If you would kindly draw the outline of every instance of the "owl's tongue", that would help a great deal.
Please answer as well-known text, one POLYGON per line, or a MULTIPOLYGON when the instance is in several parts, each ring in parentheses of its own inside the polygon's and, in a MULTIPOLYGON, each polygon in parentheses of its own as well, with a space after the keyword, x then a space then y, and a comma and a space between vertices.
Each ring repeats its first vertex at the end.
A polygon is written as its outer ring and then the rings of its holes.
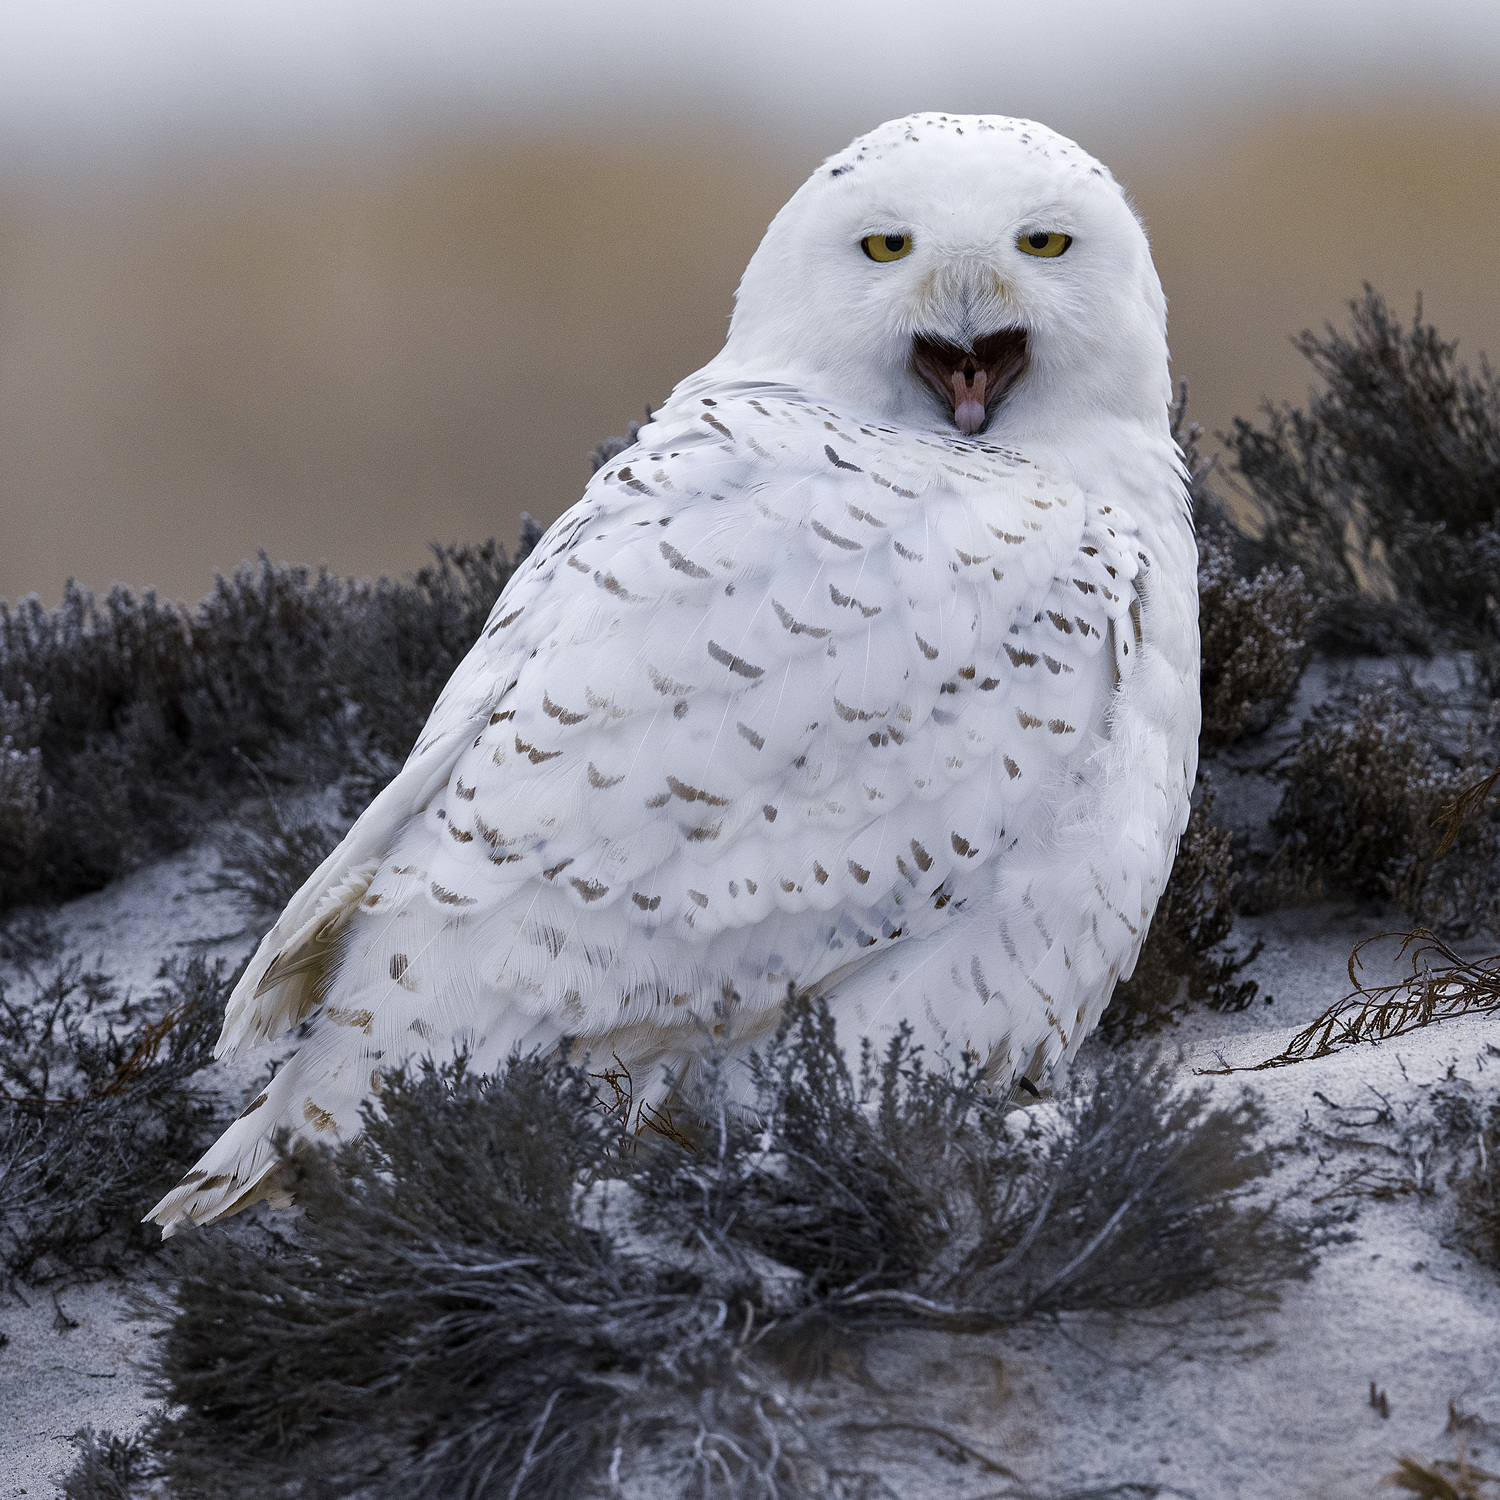
POLYGON ((975 368, 971 360, 965 369, 952 371, 954 423, 963 434, 972 435, 984 426, 987 415, 985 402, 986 372, 975 368))

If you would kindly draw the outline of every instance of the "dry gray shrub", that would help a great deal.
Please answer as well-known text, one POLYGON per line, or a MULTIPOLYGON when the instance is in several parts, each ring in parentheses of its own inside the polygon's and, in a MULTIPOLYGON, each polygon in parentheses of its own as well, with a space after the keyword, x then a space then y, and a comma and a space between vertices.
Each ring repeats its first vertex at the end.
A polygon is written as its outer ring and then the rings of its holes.
POLYGON ((1209 746, 1226 745, 1243 735, 1264 731, 1291 697, 1311 654, 1307 637, 1318 608, 1297 567, 1255 566, 1255 545, 1235 526, 1211 482, 1217 461, 1203 457, 1201 427, 1187 419, 1188 387, 1184 380, 1171 410, 1171 430, 1182 451, 1199 550, 1198 576, 1204 744, 1209 746))
MULTIPOLYGON (((1459 1157, 1449 1176, 1458 1222, 1458 1238, 1478 1259, 1500 1272, 1500 1096, 1482 1100, 1471 1091, 1455 1088, 1443 1091, 1436 1108, 1447 1144, 1459 1157)), ((1500 992, 1500 960, 1492 970, 1492 986, 1500 992)))
POLYGON ((1450 767, 1440 759, 1390 687, 1359 697, 1351 722, 1315 721, 1288 768, 1282 800, 1271 824, 1285 839, 1271 874, 1336 888, 1358 898, 1390 901, 1415 920, 1447 935, 1464 935, 1493 918, 1500 880, 1500 806, 1488 807, 1450 827, 1447 808, 1472 793, 1482 778, 1472 767, 1450 767))
MULTIPOLYGON (((1250 1102, 1214 1110, 1201 1094, 1177 1095, 1165 1064, 1117 1059, 1052 1105, 1050 1122, 1019 1126, 981 1086, 972 1060, 930 1067, 904 1034, 852 1077, 825 1007, 796 998, 754 1070, 756 1106, 730 1105, 720 1058, 676 1104, 669 1131, 628 1132, 629 1106, 605 1113, 581 1070, 519 1057, 496 1079, 473 1077, 462 1064, 390 1078, 360 1142, 288 1159, 302 1215, 279 1254, 217 1230, 173 1240, 166 1330, 156 1346, 156 1391, 170 1406, 150 1441, 166 1475, 182 1492, 232 1496, 582 1497, 614 1494, 850 1497, 885 1493, 869 1467, 870 1441, 845 1408, 805 1410, 796 1384, 826 1368, 830 1349, 895 1325, 985 1329, 1064 1310, 1138 1310, 1218 1287, 1237 1300, 1265 1297, 1312 1266, 1306 1233, 1246 1197, 1268 1168, 1250 1102)), ((904 1429, 931 1442, 952 1440, 906 1412, 904 1429)), ((875 1395, 864 1389, 854 1410, 867 1422, 875 1395)))
POLYGON ((45 812, 46 790, 40 749, 41 717, 46 707, 46 699, 39 702, 30 684, 24 684, 18 701, 10 701, 0 695, 0 867, 24 868, 33 861, 47 828, 45 812))
POLYGON ((287 812, 276 801, 270 801, 264 824, 253 824, 242 816, 216 839, 222 866, 212 877, 212 889, 234 892, 245 900, 254 916, 265 921, 279 916, 308 877, 341 840, 342 830, 324 819, 287 812))
POLYGON ((669 1255, 631 1253, 588 1214, 579 1179, 611 1176, 615 1130, 580 1071, 518 1058, 499 1082, 473 1077, 461 1066, 391 1080, 361 1142, 338 1153, 303 1153, 291 1163, 302 1217, 297 1243, 275 1258, 219 1232, 186 1236, 174 1256, 175 1309, 157 1351, 159 1391, 176 1409, 152 1439, 169 1480, 189 1493, 242 1496, 577 1497, 608 1492, 610 1472, 628 1478, 665 1442, 658 1464, 700 1472, 703 1494, 821 1493, 801 1482, 808 1455, 747 1357, 736 1363, 742 1293, 760 1299, 753 1275, 708 1278, 669 1255))
POLYGON ((1129 1040, 1168 1024, 1193 1004, 1206 1004, 1222 1012, 1246 1009, 1258 995, 1257 982, 1236 977, 1262 950, 1259 942, 1242 955, 1224 948, 1234 926, 1233 892, 1239 880, 1231 854, 1232 834, 1211 821, 1215 794, 1206 772, 1171 872, 1131 979, 1118 984, 1101 1020, 1101 1029, 1111 1041, 1129 1040))
POLYGON ((640 429, 652 420, 652 409, 646 404, 644 420, 630 420, 624 436, 609 436, 588 453, 592 473, 596 473, 613 459, 637 442, 640 429))
POLYGON ((73 1468, 59 1483, 63 1500, 137 1500, 155 1468, 149 1456, 144 1436, 137 1434, 125 1439, 110 1431, 97 1432, 87 1425, 74 1434, 73 1440, 79 1456, 73 1468))
POLYGON ((121 996, 108 976, 84 971, 76 960, 61 964, 22 995, 0 984, 0 1264, 5 1279, 43 1280, 116 1269, 127 1255, 149 1246, 146 1232, 137 1224, 144 1207, 186 1170, 224 1124, 221 1111, 198 1077, 211 1060, 229 986, 223 970, 198 960, 163 968, 157 990, 141 1005, 121 996))
POLYGON ((1362 296, 1350 302, 1351 328, 1347 334, 1328 325, 1321 336, 1305 330, 1295 343, 1319 378, 1305 409, 1263 405, 1264 428, 1238 418, 1224 439, 1266 525, 1261 545, 1269 560, 1302 567, 1319 592, 1337 601, 1324 618, 1337 629, 1342 615, 1370 627, 1377 612, 1347 608, 1362 598, 1361 578, 1372 573, 1387 580, 1404 607, 1385 622, 1398 635, 1413 612, 1465 629, 1493 634, 1500 624, 1494 579, 1500 576, 1500 382, 1483 358, 1476 374, 1458 360, 1456 343, 1444 340, 1422 317, 1420 299, 1410 328, 1392 317, 1383 298, 1366 283, 1362 296))
POLYGON ((312 873, 340 842, 347 827, 305 810, 289 809, 275 796, 265 775, 252 765, 248 767, 262 786, 263 800, 252 810, 242 808, 234 821, 214 838, 220 858, 220 869, 211 876, 210 889, 235 893, 246 903, 251 919, 266 922, 278 917, 312 873))
MULTIPOLYGON (((58 607, 46 611, 34 595, 13 607, 0 600, 0 747, 0 819, 0 907, 59 898, 100 887, 142 859, 186 843, 244 794, 245 756, 283 780, 319 786, 361 768, 371 795, 403 760, 437 693, 475 638, 515 563, 493 540, 477 547, 435 548, 435 561, 405 581, 347 579, 261 559, 217 580, 214 591, 193 610, 116 586, 104 600, 71 583, 58 607)), ((538 537, 534 525, 523 536, 521 556, 538 537)))
POLYGON ((1211 537, 1200 539, 1198 575, 1202 661, 1203 740, 1214 747, 1266 729, 1293 696, 1310 655, 1308 635, 1317 606, 1297 567, 1285 572, 1273 566, 1262 568, 1251 581, 1240 576, 1229 547, 1211 537))

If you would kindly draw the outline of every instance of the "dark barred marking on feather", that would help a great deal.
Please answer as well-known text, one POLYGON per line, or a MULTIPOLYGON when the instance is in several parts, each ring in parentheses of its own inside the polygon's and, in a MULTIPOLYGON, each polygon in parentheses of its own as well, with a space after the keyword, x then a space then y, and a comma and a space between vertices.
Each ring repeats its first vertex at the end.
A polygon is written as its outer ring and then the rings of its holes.
POLYGON ((648 663, 646 669, 654 688, 664 696, 676 696, 694 691, 693 685, 676 681, 659 671, 648 663))
POLYGON ((771 601, 775 613, 782 624, 792 635, 806 634, 816 639, 824 639, 832 633, 830 629, 811 626, 796 620, 774 597, 771 601))
MULTIPOLYGON (((874 482, 884 487, 891 489, 893 493, 904 498, 911 499, 917 498, 917 493, 896 485, 891 481, 872 471, 870 477, 874 482)), ((913 556, 897 543, 897 550, 909 557, 913 556)))
POLYGON ((669 543, 664 540, 659 543, 660 553, 672 568, 696 579, 702 579, 710 576, 709 570, 697 565, 669 543))
POLYGON ((707 650, 711 658, 725 666, 732 672, 750 679, 756 679, 764 675, 764 668, 747 662, 742 658, 728 651, 713 641, 708 641, 707 650))
POLYGON ((515 738, 515 745, 518 753, 527 755, 533 764, 539 764, 562 755, 563 751, 551 752, 541 751, 534 746, 523 742, 517 734, 515 738))
POLYGON ((831 582, 829 586, 831 600, 837 607, 858 609, 864 618, 871 618, 881 613, 883 607, 878 605, 866 606, 859 600, 851 595, 841 593, 831 582))
POLYGON ((544 713, 559 720, 562 725, 572 725, 582 722, 588 718, 588 714, 569 711, 553 702, 550 697, 544 689, 542 706, 544 713))
POLYGON ((843 536, 832 531, 814 518, 811 523, 811 529, 823 539, 845 550, 863 550, 862 544, 852 539, 843 536))
POLYGON ((884 718, 888 715, 890 710, 868 711, 851 707, 842 703, 835 694, 832 701, 837 715, 846 722, 867 722, 884 718))
POLYGON ((673 794, 688 802, 700 801, 713 806, 729 806, 731 798, 717 796, 684 783, 669 774, 666 781, 673 794))

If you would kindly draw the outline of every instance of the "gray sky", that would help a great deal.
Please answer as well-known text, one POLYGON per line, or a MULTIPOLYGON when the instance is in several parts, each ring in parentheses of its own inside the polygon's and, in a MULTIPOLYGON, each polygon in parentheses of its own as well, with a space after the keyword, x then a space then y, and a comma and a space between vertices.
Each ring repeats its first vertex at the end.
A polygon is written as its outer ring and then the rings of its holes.
POLYGON ((996 109, 1082 123, 1129 115, 1166 130, 1235 95, 1316 96, 1388 88, 1482 94, 1500 87, 1500 7, 1491 0, 1243 0, 1239 3, 1172 4, 1164 0, 963 0, 762 1, 736 5, 674 0, 625 5, 594 0, 197 0, 0 0, 0 134, 16 161, 31 147, 138 142, 184 130, 298 134, 311 127, 358 130, 473 114, 550 126, 560 114, 607 115, 622 110, 729 112, 755 128, 779 133, 811 119, 866 124, 913 108, 996 109))

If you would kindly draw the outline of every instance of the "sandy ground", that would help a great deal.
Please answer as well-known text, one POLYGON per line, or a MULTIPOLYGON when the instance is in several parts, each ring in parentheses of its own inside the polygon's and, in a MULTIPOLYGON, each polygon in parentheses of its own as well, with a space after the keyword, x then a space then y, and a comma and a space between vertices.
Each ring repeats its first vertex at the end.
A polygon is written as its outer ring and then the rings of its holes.
MULTIPOLYGON (((0 1500, 22 1495, 52 1497, 58 1480, 75 1462, 71 1436, 85 1425, 129 1435, 150 1411, 140 1360, 148 1347, 150 1330, 127 1318, 127 1292, 122 1282, 107 1281, 49 1290, 26 1289, 0 1301, 0 1332, 10 1341, 0 1348, 0 1500)), ((138 995, 150 994, 163 958, 196 953, 235 964, 254 944, 236 898, 206 889, 218 858, 210 849, 199 849, 141 870, 101 892, 68 903, 55 914, 66 952, 75 953, 138 995)), ((256 1069, 242 1069, 244 1076, 226 1069, 221 1081, 226 1094, 237 1100, 256 1069)))
MULTIPOLYGON (((1327 1246, 1309 1283, 1288 1286, 1279 1306, 1228 1322, 1205 1304, 1129 1320, 1066 1320, 999 1337, 903 1336, 870 1355, 869 1370, 897 1411, 946 1427, 1011 1470, 1036 1495, 1133 1480, 1201 1500, 1306 1497, 1310 1500, 1364 1500, 1403 1451, 1450 1456, 1449 1405, 1500 1424, 1500 1278, 1452 1245, 1447 1190, 1374 1200, 1340 1191, 1346 1176, 1364 1164, 1387 1170, 1420 1134, 1433 1084, 1462 1078, 1489 1092, 1500 1082, 1500 1018, 1465 1018, 1281 1070, 1214 1078, 1198 1070, 1250 1064, 1278 1052, 1298 1028, 1348 990, 1345 966, 1353 943, 1381 929, 1366 913, 1331 904, 1240 920, 1236 940, 1265 942, 1249 973, 1271 999, 1233 1016, 1200 1011, 1165 1039, 1181 1049, 1180 1077, 1223 1094, 1253 1086, 1267 1110, 1266 1139, 1287 1145, 1269 1187, 1293 1212, 1353 1208, 1348 1239, 1327 1246), (1338 1110, 1389 1101, 1389 1124, 1358 1133, 1371 1148, 1327 1146, 1338 1110), (1386 1394, 1387 1416, 1370 1405, 1371 1381, 1386 1394)), ((149 1410, 141 1364, 150 1330, 125 1319, 125 1288, 110 1281, 0 1301, 0 1497, 49 1495, 74 1460, 70 1437, 82 1425, 132 1432, 149 1410)), ((145 870, 60 912, 70 945, 140 991, 184 933, 236 934, 242 922, 230 898, 201 894, 213 856, 196 852, 145 870)), ((869 1439, 894 1494, 944 1500, 1016 1493, 1011 1482, 975 1461, 933 1456, 932 1444, 890 1429, 869 1439)), ((235 962, 251 940, 241 933, 206 949, 235 962)), ((1393 953, 1389 943, 1367 954, 1374 979, 1393 953)), ((228 1078, 225 1091, 237 1099, 248 1079, 228 1078)))

